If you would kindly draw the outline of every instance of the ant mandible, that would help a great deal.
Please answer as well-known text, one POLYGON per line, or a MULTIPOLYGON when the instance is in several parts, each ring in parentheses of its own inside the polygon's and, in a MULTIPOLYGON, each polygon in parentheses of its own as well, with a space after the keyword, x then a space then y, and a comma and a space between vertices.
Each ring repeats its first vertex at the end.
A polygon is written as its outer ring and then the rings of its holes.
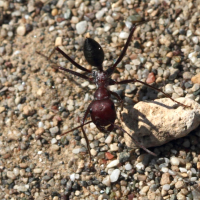
POLYGON ((41 55, 54 64, 54 68, 67 72, 84 79, 92 83, 96 84, 97 88, 94 94, 94 99, 89 105, 87 109, 81 122, 81 125, 61 135, 64 135, 78 128, 81 128, 86 142, 88 151, 90 158, 90 164, 92 157, 90 151, 89 141, 85 132, 83 126, 92 122, 95 124, 98 129, 102 132, 111 132, 115 128, 122 130, 122 132, 127 133, 136 144, 141 148, 152 155, 156 156, 156 154, 147 149, 134 139, 130 134, 120 127, 115 124, 115 121, 117 117, 114 103, 111 98, 111 95, 115 96, 121 104, 121 112, 123 108, 123 102, 120 96, 116 93, 108 89, 108 86, 112 85, 121 84, 133 83, 138 82, 162 93, 173 101, 184 107, 189 107, 175 100, 161 90, 154 87, 146 83, 136 79, 126 80, 118 82, 111 79, 111 76, 115 70, 117 66, 122 60, 131 41, 132 36, 137 26, 147 22, 144 21, 137 24, 133 25, 127 40, 120 55, 117 60, 113 65, 104 72, 102 64, 104 60, 104 52, 102 48, 99 43, 94 40, 90 38, 86 38, 84 45, 84 55, 88 63, 93 66, 97 67, 97 71, 91 71, 83 67, 77 63, 72 59, 63 51, 59 47, 55 47, 51 53, 49 57, 46 56, 39 52, 36 52, 41 55), (88 76, 74 71, 69 69, 64 68, 58 65, 50 59, 52 55, 55 51, 58 51, 76 67, 81 70, 85 72, 88 76), (91 117, 92 121, 85 122, 89 113, 91 117))

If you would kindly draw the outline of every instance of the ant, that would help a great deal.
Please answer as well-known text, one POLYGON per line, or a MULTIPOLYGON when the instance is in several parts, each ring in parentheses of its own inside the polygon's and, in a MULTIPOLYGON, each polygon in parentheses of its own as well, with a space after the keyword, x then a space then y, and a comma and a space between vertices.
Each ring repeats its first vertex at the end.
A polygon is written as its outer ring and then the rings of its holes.
POLYGON ((81 125, 61 135, 64 135, 78 128, 81 128, 86 142, 88 151, 90 158, 90 162, 91 164, 92 157, 90 151, 89 141, 85 132, 83 126, 92 122, 96 125, 97 129, 102 132, 111 132, 115 128, 119 129, 123 132, 128 134, 135 143, 141 148, 153 156, 158 156, 146 148, 134 139, 130 134, 120 127, 115 124, 115 121, 117 117, 114 103, 111 98, 111 95, 115 96, 118 100, 121 106, 120 115, 121 117, 121 112, 123 109, 123 102, 120 96, 116 93, 108 89, 108 86, 112 85, 121 84, 125 84, 138 82, 162 93, 173 101, 180 105, 186 107, 190 107, 177 101, 172 98, 167 94, 161 90, 154 87, 146 83, 136 79, 125 80, 118 82, 111 79, 111 76, 115 70, 117 66, 122 60, 131 41, 134 32, 137 26, 145 23, 148 21, 143 21, 141 22, 137 22, 137 24, 134 24, 131 30, 127 40, 120 55, 114 64, 109 68, 107 70, 103 70, 102 64, 104 60, 104 52, 102 48, 99 43, 94 40, 90 38, 86 38, 83 50, 85 58, 90 65, 95 66, 98 70, 91 71, 83 67, 77 63, 72 59, 63 51, 59 47, 55 47, 51 53, 49 57, 42 54, 42 53, 35 51, 49 61, 50 61, 54 64, 54 68, 59 70, 64 71, 84 79, 91 83, 96 84, 97 88, 94 94, 94 99, 89 105, 87 109, 81 122, 81 125), (52 55, 56 50, 63 55, 70 62, 76 67, 81 70, 85 72, 87 75, 79 73, 69 69, 64 68, 58 65, 50 59, 52 55), (90 114, 92 121, 85 122, 87 118, 88 114, 90 114))

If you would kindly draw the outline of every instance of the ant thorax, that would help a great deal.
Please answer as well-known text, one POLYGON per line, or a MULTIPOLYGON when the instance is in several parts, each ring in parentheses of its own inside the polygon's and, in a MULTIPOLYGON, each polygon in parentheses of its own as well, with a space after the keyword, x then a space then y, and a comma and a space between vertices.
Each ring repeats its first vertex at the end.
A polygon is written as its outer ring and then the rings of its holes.
POLYGON ((107 87, 109 84, 109 80, 106 72, 102 71, 94 71, 93 73, 94 81, 95 85, 96 83, 97 88, 99 88, 103 87, 107 88, 107 87))

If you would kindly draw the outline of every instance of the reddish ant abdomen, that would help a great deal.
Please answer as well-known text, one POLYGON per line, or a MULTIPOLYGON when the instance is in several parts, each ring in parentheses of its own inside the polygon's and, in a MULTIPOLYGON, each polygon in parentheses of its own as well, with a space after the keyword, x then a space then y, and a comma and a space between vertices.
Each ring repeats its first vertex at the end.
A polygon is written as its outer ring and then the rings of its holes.
POLYGON ((116 112, 114 104, 112 100, 110 99, 103 99, 101 100, 95 100, 91 103, 90 110, 90 114, 93 122, 101 132, 102 130, 103 129, 99 127, 106 127, 105 131, 102 132, 111 131, 112 131, 110 127, 109 130, 107 126, 112 127, 112 123, 113 125, 116 119, 116 112))

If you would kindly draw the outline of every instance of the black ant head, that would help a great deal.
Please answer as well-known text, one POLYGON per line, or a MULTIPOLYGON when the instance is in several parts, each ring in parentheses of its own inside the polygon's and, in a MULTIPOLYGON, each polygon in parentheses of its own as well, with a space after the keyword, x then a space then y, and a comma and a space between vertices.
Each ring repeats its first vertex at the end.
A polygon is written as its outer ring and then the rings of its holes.
POLYGON ((84 55, 87 61, 90 65, 98 67, 99 70, 102 71, 102 64, 104 60, 104 53, 102 48, 99 43, 94 40, 90 38, 88 38, 85 40, 84 47, 84 55))

